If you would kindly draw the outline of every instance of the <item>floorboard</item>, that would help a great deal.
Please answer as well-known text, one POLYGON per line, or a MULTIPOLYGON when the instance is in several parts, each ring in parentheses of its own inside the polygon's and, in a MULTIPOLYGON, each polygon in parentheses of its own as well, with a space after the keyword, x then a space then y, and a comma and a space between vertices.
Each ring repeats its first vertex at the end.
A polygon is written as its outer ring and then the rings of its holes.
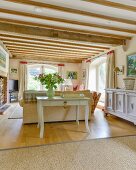
POLYGON ((79 127, 75 122, 70 122, 50 123, 46 123, 45 128, 46 133, 43 139, 39 139, 39 129, 37 128, 37 124, 29 124, 23 125, 23 120, 21 119, 7 119, 14 110, 14 104, 13 104, 4 115, 0 115, 0 149, 22 147, 35 145, 48 144, 76 141, 92 139, 101 138, 102 138, 131 135, 136 135, 136 127, 134 124, 114 116, 109 115, 108 117, 104 117, 104 113, 101 110, 97 109, 92 117, 90 122, 89 123, 90 128, 91 130, 91 134, 86 133, 85 125, 84 121, 80 121, 79 127))

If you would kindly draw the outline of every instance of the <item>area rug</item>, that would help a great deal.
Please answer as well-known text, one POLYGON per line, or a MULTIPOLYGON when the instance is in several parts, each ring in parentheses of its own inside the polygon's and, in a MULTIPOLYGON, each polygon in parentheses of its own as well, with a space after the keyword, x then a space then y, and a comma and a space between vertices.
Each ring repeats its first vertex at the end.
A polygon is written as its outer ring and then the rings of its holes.
POLYGON ((8 119, 22 119, 23 117, 23 112, 22 107, 18 106, 20 105, 18 103, 15 107, 14 105, 14 108, 8 119))
POLYGON ((5 114, 6 110, 10 107, 10 105, 6 105, 8 104, 4 105, 1 109, 0 107, 0 115, 1 115, 5 114))
POLYGON ((0 150, 0 169, 3 170, 32 170, 136 170, 136 136, 129 136, 127 137, 121 137, 105 139, 98 139, 83 141, 57 144, 40 146, 21 148, 22 149, 0 150))

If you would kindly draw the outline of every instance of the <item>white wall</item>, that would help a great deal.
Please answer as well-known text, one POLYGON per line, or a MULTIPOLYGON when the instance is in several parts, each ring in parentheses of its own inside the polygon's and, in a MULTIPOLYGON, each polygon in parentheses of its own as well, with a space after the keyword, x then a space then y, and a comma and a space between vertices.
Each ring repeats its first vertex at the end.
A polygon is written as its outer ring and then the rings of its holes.
POLYGON ((127 76, 127 56, 132 54, 136 53, 136 36, 134 36, 130 41, 126 51, 123 50, 122 46, 119 46, 115 48, 115 58, 116 56, 115 60, 115 64, 116 66, 123 65, 124 67, 124 75, 117 75, 117 85, 119 88, 123 88, 124 86, 123 82, 123 78, 127 76))
MULTIPOLYGON (((72 81, 74 85, 79 85, 81 81, 81 64, 79 63, 80 64, 76 63, 64 63, 64 66, 65 64, 63 71, 64 69, 64 71, 63 75, 64 73, 64 78, 66 78, 67 71, 76 71, 78 76, 78 79, 76 80, 72 80, 72 81)), ((19 64, 20 60, 12 59, 10 59, 10 65, 9 65, 11 70, 11 68, 14 68, 18 70, 18 73, 19 73, 19 64)), ((9 74, 9 79, 12 79, 19 80, 19 74, 10 74, 12 73, 9 74)))

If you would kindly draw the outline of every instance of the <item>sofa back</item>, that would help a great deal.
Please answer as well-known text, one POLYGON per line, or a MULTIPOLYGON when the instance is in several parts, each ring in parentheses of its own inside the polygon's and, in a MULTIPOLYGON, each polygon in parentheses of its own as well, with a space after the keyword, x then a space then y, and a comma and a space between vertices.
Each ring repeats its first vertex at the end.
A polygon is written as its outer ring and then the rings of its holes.
MULTIPOLYGON (((46 93, 46 91, 40 91, 30 90, 26 90, 28 91, 24 91, 23 96, 23 101, 27 103, 30 102, 36 102, 37 101, 36 98, 38 96, 47 96, 46 93)), ((82 91, 55 91, 55 96, 62 96, 62 94, 72 94, 73 98, 74 96, 74 94, 82 94, 86 97, 90 97, 88 98, 92 99, 92 93, 91 95, 90 90, 84 90, 82 91)))

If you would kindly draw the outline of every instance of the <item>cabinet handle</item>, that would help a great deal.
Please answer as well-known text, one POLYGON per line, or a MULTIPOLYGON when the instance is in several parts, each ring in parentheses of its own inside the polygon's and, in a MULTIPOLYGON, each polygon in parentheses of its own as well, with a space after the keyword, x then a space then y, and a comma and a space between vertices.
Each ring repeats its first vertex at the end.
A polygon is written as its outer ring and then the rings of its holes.
POLYGON ((134 104, 132 102, 131 105, 132 111, 134 107, 134 104))

